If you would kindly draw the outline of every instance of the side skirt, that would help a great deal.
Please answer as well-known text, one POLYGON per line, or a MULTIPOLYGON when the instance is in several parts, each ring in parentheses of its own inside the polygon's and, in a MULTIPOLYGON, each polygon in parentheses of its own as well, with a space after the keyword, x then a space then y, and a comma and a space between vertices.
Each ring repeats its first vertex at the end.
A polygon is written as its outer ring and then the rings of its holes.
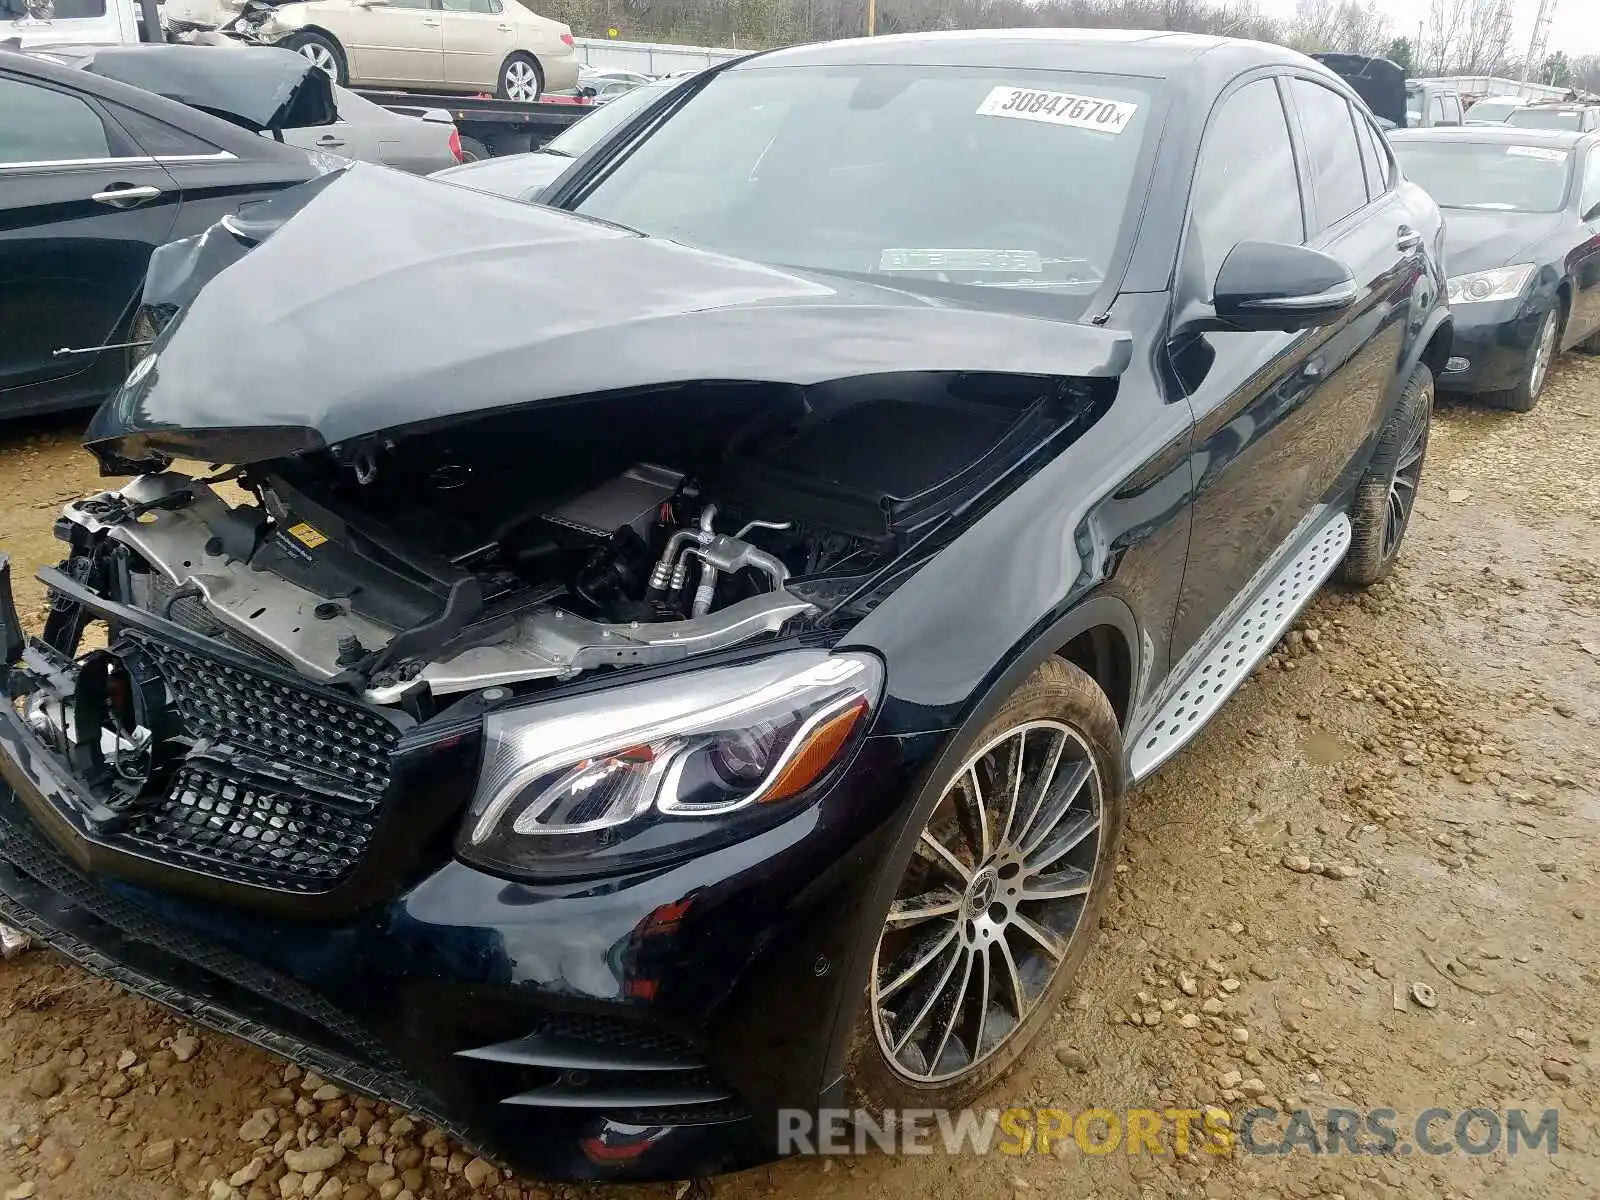
POLYGON ((1135 782, 1143 781, 1194 738, 1266 655, 1341 562, 1353 539, 1350 521, 1342 511, 1326 512, 1295 541, 1295 548, 1272 564, 1241 603, 1232 606, 1201 645, 1206 649, 1186 657, 1175 677, 1168 699, 1132 741, 1129 756, 1130 778, 1135 782))

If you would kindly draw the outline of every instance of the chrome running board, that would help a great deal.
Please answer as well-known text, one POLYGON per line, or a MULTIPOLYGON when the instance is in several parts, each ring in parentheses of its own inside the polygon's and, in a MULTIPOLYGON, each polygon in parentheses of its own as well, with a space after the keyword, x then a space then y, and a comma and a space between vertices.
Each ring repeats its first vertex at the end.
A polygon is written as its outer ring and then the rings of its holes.
POLYGON ((1140 732, 1129 754, 1130 775, 1135 783, 1147 778, 1199 732, 1271 649, 1338 566, 1352 542, 1352 529, 1348 517, 1340 511, 1327 518, 1255 591, 1253 597, 1224 624, 1202 655, 1194 658, 1174 684, 1172 695, 1140 732))

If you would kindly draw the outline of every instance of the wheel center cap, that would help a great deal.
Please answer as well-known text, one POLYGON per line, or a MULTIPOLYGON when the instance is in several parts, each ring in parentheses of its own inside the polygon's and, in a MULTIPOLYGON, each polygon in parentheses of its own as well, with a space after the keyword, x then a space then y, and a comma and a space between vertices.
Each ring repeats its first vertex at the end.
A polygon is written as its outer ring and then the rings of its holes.
POLYGON ((975 877, 969 887, 965 903, 967 914, 971 917, 981 916, 994 900, 998 889, 998 880, 994 870, 986 868, 975 877))

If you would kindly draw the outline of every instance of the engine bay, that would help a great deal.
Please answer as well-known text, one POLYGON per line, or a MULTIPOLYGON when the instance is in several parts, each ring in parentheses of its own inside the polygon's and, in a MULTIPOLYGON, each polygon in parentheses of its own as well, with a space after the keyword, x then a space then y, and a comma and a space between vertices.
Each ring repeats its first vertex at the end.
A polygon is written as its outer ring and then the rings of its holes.
POLYGON ((597 668, 669 662, 774 634, 833 610, 910 549, 954 507, 982 491, 1084 411, 1050 379, 929 373, 849 380, 807 390, 746 384, 698 385, 488 415, 475 421, 268 461, 201 479, 170 470, 68 506, 65 515, 80 564, 110 553, 116 562, 100 568, 118 599, 381 704, 571 677, 597 668))

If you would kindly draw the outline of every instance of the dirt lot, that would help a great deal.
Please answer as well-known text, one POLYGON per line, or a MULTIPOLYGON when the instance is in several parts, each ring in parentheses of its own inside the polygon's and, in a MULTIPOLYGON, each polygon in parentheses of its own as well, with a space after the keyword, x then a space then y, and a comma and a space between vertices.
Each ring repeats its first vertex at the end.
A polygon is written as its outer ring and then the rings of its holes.
MULTIPOLYGON (((1417 518, 1396 577, 1368 596, 1326 593, 1202 738, 1135 797, 1115 904, 1080 984, 1050 1033, 992 1102, 1085 1109, 1210 1104, 1396 1109, 1402 1134, 1424 1108, 1559 1108, 1559 1153, 1351 1156, 1150 1156, 1065 1154, 793 1161, 709 1184, 718 1199, 1025 1196, 1596 1197, 1600 1189, 1600 892, 1600 744, 1600 361, 1579 359, 1562 365, 1538 411, 1528 417, 1441 405, 1417 518)), ((259 1052, 195 1030, 39 952, 0 967, 0 1198, 320 1197, 601 1195, 509 1179, 393 1113, 345 1099, 259 1052)), ((96 485, 67 420, 0 430, 0 543, 26 575, 56 553, 49 526, 58 503, 96 485)), ((613 1190, 630 1198, 684 1196, 688 1185, 613 1190)), ((23 603, 38 618, 38 589, 21 583, 23 603)))

